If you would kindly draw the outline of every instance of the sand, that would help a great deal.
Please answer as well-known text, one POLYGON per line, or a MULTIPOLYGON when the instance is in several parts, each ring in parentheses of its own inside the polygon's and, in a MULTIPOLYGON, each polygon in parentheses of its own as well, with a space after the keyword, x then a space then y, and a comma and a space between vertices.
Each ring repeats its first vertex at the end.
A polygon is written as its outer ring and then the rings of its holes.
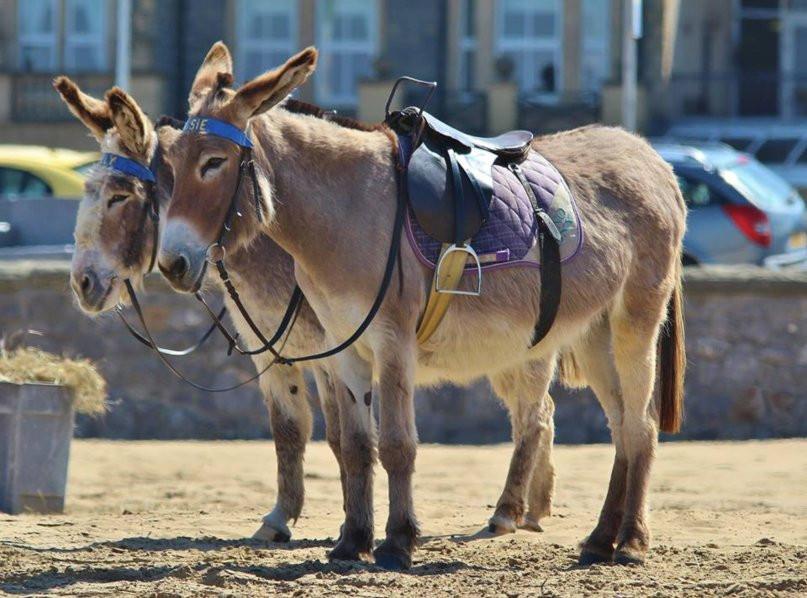
MULTIPOLYGON (((660 447, 651 493, 653 544, 646 566, 609 566, 576 567, 576 546, 594 524, 606 487, 613 452, 610 446, 556 447, 558 478, 554 513, 541 533, 524 531, 497 538, 473 536, 487 521, 502 485, 510 453, 510 446, 422 446, 419 450, 415 483, 416 504, 424 538, 410 573, 387 573, 367 563, 327 563, 326 554, 341 525, 340 489, 335 461, 324 443, 311 444, 306 457, 306 506, 288 545, 262 543, 248 539, 273 503, 275 456, 270 442, 138 442, 74 441, 71 459, 66 513, 62 515, 0 516, 0 591, 10 594, 183 596, 213 595, 368 596, 752 596, 807 595, 807 439, 765 442, 664 444, 660 447)), ((376 529, 381 536, 386 515, 386 478, 379 466, 376 483, 376 529)))

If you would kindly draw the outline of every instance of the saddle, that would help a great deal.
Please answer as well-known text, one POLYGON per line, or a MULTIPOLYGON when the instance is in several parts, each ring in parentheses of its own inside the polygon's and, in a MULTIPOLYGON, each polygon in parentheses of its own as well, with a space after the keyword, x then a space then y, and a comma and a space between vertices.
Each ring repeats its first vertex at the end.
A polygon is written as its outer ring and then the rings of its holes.
POLYGON ((445 243, 460 245, 475 235, 486 221, 493 188, 492 169, 494 163, 520 163, 529 151, 533 135, 527 131, 514 131, 492 138, 485 138, 468 135, 446 124, 427 112, 410 107, 401 111, 400 128, 411 131, 417 138, 417 145, 412 149, 407 168, 407 184, 410 206, 422 228, 432 237, 445 243))
POLYGON ((424 107, 433 94, 436 84, 402 76, 394 85, 387 100, 385 123, 397 133, 400 142, 409 206, 421 228, 430 236, 444 244, 435 269, 434 281, 426 307, 418 327, 418 342, 424 343, 438 326, 448 307, 451 295, 480 295, 481 291, 482 268, 479 257, 469 242, 480 230, 487 219, 493 194, 493 163, 509 167, 525 188, 539 224, 538 241, 541 248, 541 261, 550 260, 549 267, 542 268, 541 314, 533 335, 533 346, 548 332, 556 313, 560 292, 560 263, 559 250, 560 234, 551 219, 539 204, 519 165, 530 152, 533 135, 530 131, 518 130, 489 138, 473 136, 451 127, 420 107, 410 107, 390 113, 390 106, 399 84, 405 80, 429 88, 424 107), (477 276, 476 289, 471 291, 457 289, 469 258, 473 261, 477 276))

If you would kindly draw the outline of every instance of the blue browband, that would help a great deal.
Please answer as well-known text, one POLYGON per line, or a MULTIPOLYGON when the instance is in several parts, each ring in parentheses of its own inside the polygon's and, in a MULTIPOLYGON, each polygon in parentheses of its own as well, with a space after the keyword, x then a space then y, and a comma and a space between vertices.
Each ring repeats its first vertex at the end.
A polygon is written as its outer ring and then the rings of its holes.
POLYGON ((147 167, 134 160, 119 155, 108 153, 104 153, 99 163, 100 165, 120 172, 129 175, 133 176, 141 180, 154 183, 157 180, 151 170, 147 167))
POLYGON ((204 116, 189 117, 184 126, 183 130, 194 132, 205 135, 211 135, 227 139, 237 144, 242 147, 251 149, 253 145, 247 134, 235 126, 222 120, 204 116))

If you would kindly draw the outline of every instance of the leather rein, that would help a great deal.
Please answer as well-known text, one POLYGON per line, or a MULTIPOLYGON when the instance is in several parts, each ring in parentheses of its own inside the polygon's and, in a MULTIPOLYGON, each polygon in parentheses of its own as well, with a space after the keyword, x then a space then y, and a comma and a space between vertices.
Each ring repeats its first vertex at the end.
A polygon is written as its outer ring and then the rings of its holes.
MULTIPOLYGON (((210 307, 198 290, 195 294, 213 321, 211 327, 194 346, 182 351, 162 349, 154 341, 133 287, 128 278, 124 281, 132 301, 132 306, 144 330, 143 335, 133 328, 122 315, 122 306, 117 306, 116 311, 126 327, 138 341, 152 348, 163 363, 172 373, 193 387, 208 392, 229 392, 256 380, 277 363, 288 365, 295 363, 323 359, 339 353, 353 344, 365 331, 379 310, 388 290, 400 251, 406 200, 404 180, 400 172, 400 165, 396 165, 397 203, 393 232, 383 277, 378 293, 366 317, 348 339, 328 350, 304 356, 286 357, 281 354, 296 322, 304 295, 296 284, 285 313, 275 333, 268 340, 244 306, 225 266, 224 240, 231 230, 235 217, 242 217, 238 203, 245 176, 251 179, 255 210, 259 221, 263 223, 262 197, 252 154, 252 144, 247 134, 226 122, 206 117, 192 117, 186 122, 184 130, 223 137, 242 147, 237 181, 228 210, 216 241, 207 248, 206 260, 213 265, 233 302, 247 324, 263 345, 253 350, 242 349, 238 343, 238 334, 232 334, 221 320, 226 308, 217 315, 210 307), (216 327, 229 342, 228 355, 235 351, 243 355, 256 355, 268 351, 274 356, 269 364, 252 376, 234 385, 223 388, 210 388, 190 380, 167 359, 167 355, 178 356, 185 355, 200 347, 216 327), (285 335, 279 352, 273 347, 285 335)), ((159 213, 156 204, 156 185, 154 183, 150 200, 144 211, 142 227, 149 211, 154 225, 154 242, 149 269, 151 271, 156 260, 159 213)))

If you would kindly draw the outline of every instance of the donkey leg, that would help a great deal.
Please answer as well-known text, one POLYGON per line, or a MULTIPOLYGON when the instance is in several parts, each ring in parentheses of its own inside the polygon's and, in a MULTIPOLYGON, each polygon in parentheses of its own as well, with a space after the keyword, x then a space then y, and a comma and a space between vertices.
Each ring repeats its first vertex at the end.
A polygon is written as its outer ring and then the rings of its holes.
MULTIPOLYGON (((341 433, 339 415, 339 404, 336 394, 336 385, 342 385, 332 374, 322 367, 316 367, 311 369, 315 379, 326 428, 326 440, 336 459, 339 467, 344 511, 346 496, 346 475, 341 450, 341 433)), ((346 388, 340 390, 346 393, 346 388)))
POLYGON ((622 425, 622 442, 627 462, 624 515, 618 532, 615 561, 622 564, 643 562, 650 543, 650 533, 646 505, 650 473, 657 445, 658 429, 650 405, 656 371, 656 343, 663 310, 659 307, 656 319, 648 321, 640 319, 643 314, 646 319, 652 312, 652 307, 642 306, 616 316, 612 325, 614 332, 614 355, 623 393, 624 409, 622 425))
POLYGON ((544 400, 546 404, 544 409, 545 427, 541 433, 533 472, 528 493, 528 511, 520 525, 522 529, 539 532, 544 531, 539 521, 551 515, 551 508, 554 495, 555 481, 556 476, 553 459, 554 425, 554 403, 548 392, 544 400))
POLYGON ((276 542, 286 542, 290 540, 291 532, 287 524, 291 520, 296 521, 302 509, 304 497, 303 472, 303 459, 306 443, 312 432, 312 419, 302 369, 298 367, 281 366, 272 369, 261 381, 261 388, 268 403, 277 459, 277 477, 278 493, 274 509, 263 517, 263 523, 252 537, 258 539, 276 542))
POLYGON ((523 521, 528 493, 535 468, 539 450, 546 447, 542 440, 552 413, 547 407, 550 403, 545 400, 552 373, 554 358, 543 361, 534 362, 506 371, 491 378, 494 391, 504 400, 510 411, 515 448, 512 456, 505 487, 489 525, 489 531, 499 534, 514 532, 523 521))
POLYGON ((596 562, 609 562, 613 560, 615 540, 623 517, 627 466, 627 462, 621 438, 623 402, 619 376, 615 366, 612 350, 611 334, 608 322, 603 320, 590 331, 586 339, 579 347, 575 347, 575 354, 589 384, 599 401, 605 412, 615 448, 615 456, 608 489, 597 525, 588 537, 582 542, 579 560, 580 565, 589 565, 596 562))
POLYGON ((375 461, 375 422, 372 412, 372 389, 371 366, 359 358, 351 348, 337 355, 334 360, 337 367, 336 375, 344 384, 335 383, 335 393, 339 407, 340 439, 340 450, 345 473, 345 521, 342 527, 339 541, 327 557, 333 560, 357 560, 364 556, 369 556, 373 546, 373 504, 372 500, 373 468, 375 461))
POLYGON ((377 361, 379 365, 380 399, 380 423, 379 456, 388 476, 389 515, 386 526, 386 538, 374 551, 376 564, 386 569, 398 570, 411 568, 412 558, 419 536, 419 529, 414 510, 412 482, 417 446, 414 407, 414 353, 406 350, 407 344, 401 343, 377 361))

